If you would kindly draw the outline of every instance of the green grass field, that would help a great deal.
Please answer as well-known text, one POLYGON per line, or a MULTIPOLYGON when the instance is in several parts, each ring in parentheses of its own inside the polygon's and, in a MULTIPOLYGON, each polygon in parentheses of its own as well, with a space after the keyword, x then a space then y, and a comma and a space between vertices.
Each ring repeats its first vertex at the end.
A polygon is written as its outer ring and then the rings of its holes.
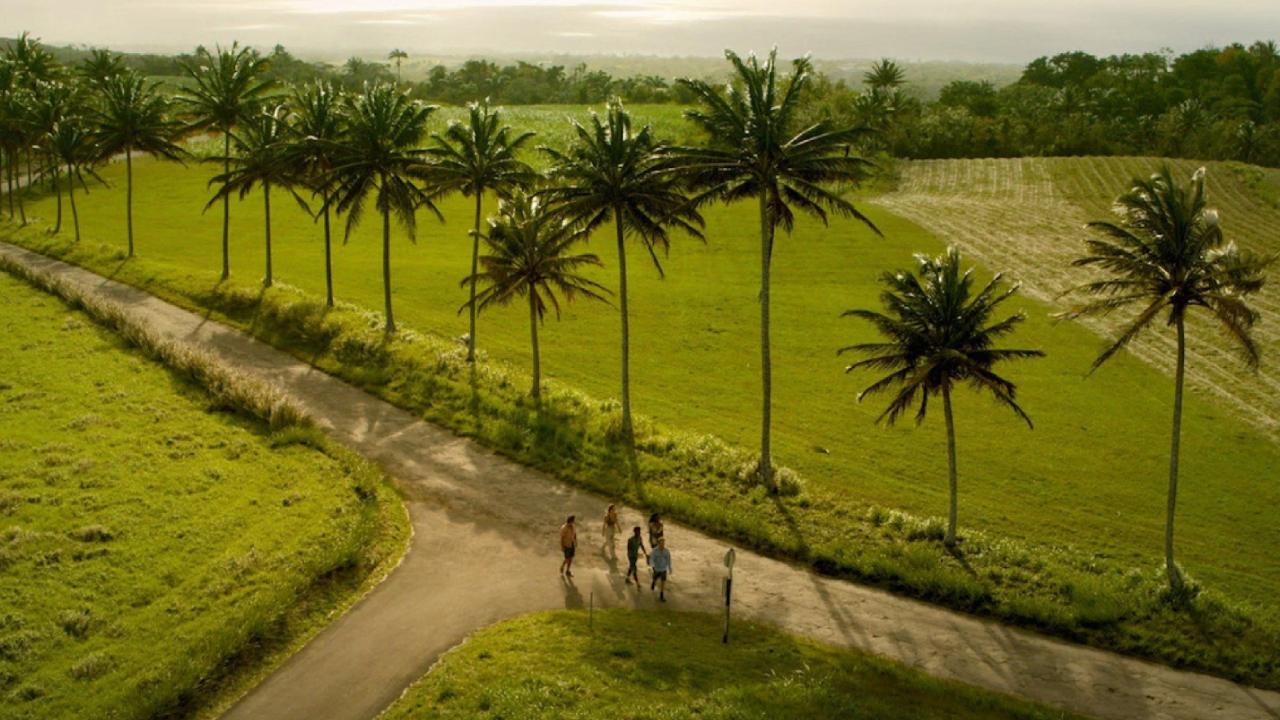
MULTIPOLYGON (((679 476, 682 465, 666 463, 665 495, 651 487, 641 501, 693 494, 705 505, 680 514, 692 522, 843 571, 970 609, 982 609, 996 586, 1014 588, 993 613, 1141 654, 1261 680, 1275 664, 1262 653, 1247 671, 1168 650, 1184 641, 1233 652, 1243 644, 1177 630, 1165 619, 1107 640, 1092 637, 1080 619, 1130 617, 1133 608, 1091 608, 1091 597, 1117 594, 1078 574, 1102 567, 1154 577, 1160 560, 1172 381, 1135 357, 1120 357, 1101 373, 1084 378, 1102 338, 1081 324, 1052 322, 1053 305, 1028 297, 1016 303, 1030 318, 1013 342, 1047 351, 1048 358, 1008 369, 1037 427, 1033 432, 985 399, 965 394, 957 398, 962 532, 989 531, 993 557, 958 561, 935 549, 893 546, 899 528, 884 507, 932 517, 945 512, 945 453, 940 418, 887 430, 872 423, 881 408, 853 397, 871 378, 844 376, 834 348, 871 337, 868 328, 837 318, 843 309, 876 305, 880 272, 909 265, 913 252, 940 252, 944 243, 918 225, 868 203, 884 240, 847 221, 826 229, 802 222, 793 236, 780 238, 774 265, 775 450, 778 461, 800 472, 806 487, 802 504, 777 504, 719 480, 679 476), (1000 550, 1003 538, 1022 543, 1015 552, 1000 550), (897 569, 885 570, 882 541, 897 569), (942 582, 930 575, 936 566, 951 579, 942 582)), ((676 237, 664 280, 632 253, 633 387, 636 410, 671 428, 715 435, 749 451, 758 439, 757 243, 754 211, 746 206, 709 210, 707 244, 676 237)), ((1180 559, 1190 573, 1227 597, 1269 607, 1280 582, 1280 530, 1272 518, 1280 487, 1264 481, 1280 466, 1280 447, 1215 397, 1192 393, 1187 405, 1178 536, 1180 559)), ((139 261, 123 261, 122 167, 102 169, 111 185, 81 199, 86 246, 71 259, 185 302, 198 304, 218 277, 220 212, 202 214, 209 169, 139 161, 136 167, 139 261)), ((424 217, 416 246, 397 234, 393 250, 396 311, 400 323, 438 338, 456 338, 467 330, 458 283, 469 263, 468 201, 455 197, 442 202, 446 226, 424 217)), ((581 304, 543 331, 544 373, 600 399, 617 396, 617 314, 609 307, 581 304)), ((283 198, 275 203, 276 279, 317 295, 323 290, 319 228, 283 198)), ((372 216, 335 255, 337 295, 359 306, 381 308, 377 221, 372 216)), ((418 409, 442 386, 416 368, 388 387, 385 367, 354 365, 326 354, 321 365, 418 409)), ((235 282, 249 289, 262 273, 261 201, 254 196, 233 206, 233 273, 235 282)), ((528 363, 526 316, 516 307, 481 316, 478 344, 489 357, 522 368, 528 363)), ((564 467, 524 442, 528 429, 499 429, 498 447, 557 473, 564 467)), ((608 459, 581 463, 564 476, 628 498, 632 490, 605 478, 608 459)), ((14 235, 24 245, 60 254, 70 251, 68 237, 48 238, 40 222, 14 235)), ((558 126, 568 109, 527 109, 529 126, 558 126)), ((607 262, 601 280, 615 286, 611 245, 601 237, 592 246, 607 262)), ((483 431, 430 412, 427 416, 484 437, 483 431)), ((51 218, 52 198, 33 203, 32 214, 51 218)), ((1009 264, 1024 262, 1012 247, 1009 264)))
POLYGON ((374 552, 386 552, 382 515, 396 499, 371 467, 343 450, 289 441, 307 434, 270 434, 260 422, 215 406, 207 395, 57 299, 0 272, 0 332, 6 339, 0 358, 0 572, 0 716, 7 718, 149 718, 212 701, 220 688, 259 668, 244 667, 292 642, 292 633, 313 632, 326 613, 349 602, 362 577, 342 578, 343 568, 375 560, 374 552), (289 614, 299 600, 320 615, 304 618, 289 614), (366 502, 352 488, 372 489, 378 501, 366 502))
POLYGON ((739 720, 778 718, 983 719, 1008 718, 1067 718, 1071 715, 956 683, 942 681, 874 657, 802 640, 756 624, 736 623, 732 644, 727 650, 721 642, 721 626, 717 617, 701 614, 624 610, 596 611, 591 628, 585 612, 561 611, 528 615, 481 630, 452 651, 379 718, 385 720, 488 718, 556 719, 615 718, 739 720))

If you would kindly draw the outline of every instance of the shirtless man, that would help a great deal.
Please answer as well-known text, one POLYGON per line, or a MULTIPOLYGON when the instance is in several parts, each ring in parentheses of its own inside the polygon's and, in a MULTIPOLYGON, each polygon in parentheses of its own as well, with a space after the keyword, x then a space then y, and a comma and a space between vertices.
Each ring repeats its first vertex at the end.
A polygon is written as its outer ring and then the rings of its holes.
POLYGON ((575 516, 570 515, 560 529, 560 543, 564 558, 560 567, 560 573, 567 577, 573 577, 571 567, 576 550, 577 540, 575 522, 575 516))

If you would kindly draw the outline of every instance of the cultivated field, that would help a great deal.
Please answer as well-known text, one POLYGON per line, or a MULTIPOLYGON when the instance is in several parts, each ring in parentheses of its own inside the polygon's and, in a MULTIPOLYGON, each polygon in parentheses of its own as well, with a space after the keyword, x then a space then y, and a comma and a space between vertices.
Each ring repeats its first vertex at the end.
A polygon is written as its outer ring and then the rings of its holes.
POLYGON ((0 577, 0 716, 7 718, 151 718, 206 700, 222 679, 299 629, 286 614, 304 596, 324 610, 335 608, 353 588, 336 581, 318 596, 320 576, 369 558, 377 533, 379 506, 391 496, 370 466, 343 451, 314 449, 315 432, 287 428, 271 434, 263 423, 232 411, 60 301, 0 271, 0 332, 6 340, 0 356, 0 577))
MULTIPOLYGON (((1024 283, 1025 292, 1054 307, 1065 308, 1076 298, 1062 294, 1090 277, 1087 272, 1068 265, 1083 252, 1084 222, 1113 219, 1111 201, 1130 186, 1132 178, 1150 174, 1161 162, 1150 158, 1097 157, 914 161, 902 163, 898 191, 874 199, 876 203, 914 221, 993 268, 1001 268, 1024 283)), ((1257 331, 1264 357, 1260 371, 1252 372, 1227 348, 1214 324, 1193 312, 1189 332, 1187 373, 1191 387, 1227 406, 1274 440, 1280 435, 1280 284, 1274 277, 1252 304, 1265 316, 1257 331)), ((1280 252, 1280 172, 1232 163, 1207 163, 1210 203, 1219 209, 1228 240, 1260 253, 1280 252)), ((1171 378, 1175 354, 1174 333, 1153 331, 1133 343, 1133 353, 1171 378)), ((1089 319, 1084 322, 1101 334, 1109 334, 1137 312, 1129 309, 1106 319, 1089 319)), ((1172 163, 1177 176, 1184 181, 1203 163, 1180 159, 1172 163)))

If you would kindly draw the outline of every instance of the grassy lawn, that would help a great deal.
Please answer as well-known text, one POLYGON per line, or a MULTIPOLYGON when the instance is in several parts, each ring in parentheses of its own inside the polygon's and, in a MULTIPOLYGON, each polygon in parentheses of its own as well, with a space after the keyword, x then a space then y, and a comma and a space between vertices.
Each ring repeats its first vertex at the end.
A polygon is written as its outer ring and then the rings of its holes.
MULTIPOLYGON (((1102 341, 1081 324, 1052 322, 1051 306, 1028 298, 1017 302, 1030 318, 1013 343, 1047 351, 1050 357, 1009 369, 1037 429, 1029 432, 1008 412, 968 393, 957 397, 962 535, 968 538, 962 559, 942 552, 927 520, 946 511, 945 452, 940 418, 887 430, 873 425, 879 403, 857 404, 854 396, 871 378, 844 376, 834 348, 872 337, 867 327, 837 317, 846 308, 876 306, 880 272, 909 265, 913 252, 940 252, 943 244, 918 226, 873 205, 866 207, 887 237, 881 240, 848 221, 826 229, 805 222, 774 251, 775 452, 779 461, 800 473, 805 489, 800 498, 777 501, 737 481, 730 465, 745 459, 700 437, 710 433, 748 452, 758 441, 757 239, 752 207, 715 208, 708 212, 708 243, 676 237, 664 280, 632 253, 633 394, 637 411, 658 422, 655 439, 641 446, 642 485, 634 485, 602 429, 572 413, 609 414, 617 388, 617 316, 609 307, 578 304, 543 332, 543 368, 561 390, 566 414, 536 417, 515 399, 526 386, 527 315, 517 307, 481 316, 478 344, 494 363, 478 402, 458 361, 467 320, 456 312, 465 295, 458 285, 469 263, 468 200, 444 200, 445 226, 424 217, 416 246, 397 234, 392 252, 397 320, 418 332, 382 346, 375 320, 350 307, 326 314, 313 300, 324 289, 318 227, 287 202, 274 203, 276 280, 301 289, 309 300, 285 287, 266 294, 262 307, 253 287, 263 270, 260 197, 233 205, 232 284, 214 289, 219 263, 220 211, 201 215, 209 168, 136 162, 139 260, 123 261, 122 167, 102 169, 111 185, 81 199, 85 243, 73 249, 66 235, 50 239, 41 223, 10 235, 22 244, 66 257, 188 305, 205 307, 383 396, 517 458, 611 495, 653 507, 759 548, 808 560, 820 568, 1110 647, 1272 685, 1277 662, 1263 635, 1244 642, 1237 632, 1275 631, 1273 596, 1280 587, 1280 528, 1274 521, 1280 486, 1262 481, 1280 467, 1280 447, 1211 398, 1192 394, 1186 406, 1178 538, 1181 561, 1191 574, 1231 602, 1254 603, 1251 613, 1272 619, 1239 623, 1225 636, 1199 618, 1169 617, 1152 603, 1162 541, 1171 379, 1133 357, 1121 357, 1092 378, 1083 376, 1102 341)), ((335 254, 337 295, 358 308, 381 308, 379 226, 373 215, 335 254)), ((522 109, 532 127, 560 121, 567 109, 522 109)), ((603 236, 592 244, 608 265, 599 278, 615 286, 612 251, 603 236)), ((52 218, 52 198, 32 202, 31 214, 52 218)))
POLYGON ((272 434, 260 422, 213 404, 203 390, 181 379, 78 311, 2 272, 0 327, 6 349, 0 355, 0 562, 0 714, 7 718, 146 718, 205 705, 322 622, 326 613, 347 604, 373 566, 399 552, 405 531, 396 496, 368 464, 297 428, 272 434), (365 501, 354 490, 358 485, 375 496, 365 501))
POLYGON ((710 615, 627 610, 596 611, 592 628, 584 612, 560 611, 528 615, 481 630, 447 655, 382 716, 381 720, 473 718, 571 719, 600 717, 661 719, 876 718, 887 720, 1030 718, 1067 718, 1069 714, 956 683, 937 680, 888 661, 803 640, 760 625, 735 623, 732 645, 722 645, 719 619, 710 615))

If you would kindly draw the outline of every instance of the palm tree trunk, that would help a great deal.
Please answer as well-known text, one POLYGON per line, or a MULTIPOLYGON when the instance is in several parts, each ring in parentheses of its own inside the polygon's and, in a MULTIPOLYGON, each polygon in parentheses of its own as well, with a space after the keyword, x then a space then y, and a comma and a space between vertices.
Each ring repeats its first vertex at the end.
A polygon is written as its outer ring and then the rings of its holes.
POLYGON ((80 229, 78 219, 78 213, 74 197, 74 185, 75 179, 74 168, 69 169, 69 181, 68 194, 73 220, 75 242, 80 243, 80 229))
POLYGON ((5 158, 6 162, 6 175, 8 183, 8 195, 7 199, 10 221, 15 217, 14 192, 15 188, 16 172, 13 153, 8 151, 5 158))
POLYGON ((629 445, 634 438, 630 399, 629 354, 629 325, 625 236, 621 214, 616 207, 613 214, 616 228, 619 271, 619 299, 621 322, 621 376, 622 436, 629 445))
POLYGON ((1177 353, 1173 421, 1170 459, 1165 542, 1166 569, 1171 587, 1175 588, 1180 587, 1182 579, 1174 559, 1174 526, 1178 481, 1178 476, 1185 362, 1185 335, 1184 316, 1180 313, 1177 319, 1177 353))
POLYGON ((55 165, 52 177, 52 188, 56 197, 56 218, 53 233, 56 234, 60 232, 62 221, 62 203, 60 183, 60 170, 55 165))
POLYGON ((475 300, 476 296, 478 265, 478 255, 480 239, 480 229, 483 192, 477 188, 475 204, 473 243, 473 250, 471 267, 470 290, 470 330, 468 338, 468 349, 467 362, 474 362, 475 358, 477 310, 475 300))
POLYGON ((385 312, 386 322, 385 331, 389 334, 394 333, 396 329, 393 315, 391 289, 390 242, 390 227, 389 208, 383 208, 383 271, 385 312))
MULTIPOLYGON (((224 195, 222 235, 222 280, 228 279, 230 274, 229 263, 229 195, 224 195)), ((229 174, 230 144, 231 137, 229 127, 224 129, 224 175, 229 174)))
MULTIPOLYGON (((24 226, 28 223, 25 215, 25 211, 23 195, 27 187, 21 186, 16 189, 16 196, 18 209, 20 220, 20 224, 24 226)), ((15 166, 14 171, 14 175, 15 181, 20 181, 20 170, 15 166)))
POLYGON ((270 198, 270 182, 263 182, 264 202, 265 228, 265 244, 266 258, 265 275, 263 281, 263 288, 270 288, 273 282, 272 261, 270 198))
POLYGON ((957 518, 958 512, 958 488, 955 434, 950 392, 950 386, 943 386, 943 395, 944 413, 947 437, 949 484, 949 492, 950 498, 949 507, 948 524, 944 542, 949 547, 955 545, 956 541, 957 518))
POLYGON ((334 303, 331 254, 331 238, 330 217, 329 198, 326 190, 323 195, 324 209, 324 245, 326 286, 327 294, 327 307, 333 307, 334 303))
POLYGON ((538 319, 536 309, 536 296, 532 288, 530 288, 529 296, 531 331, 532 355, 532 366, 533 382, 531 392, 532 397, 536 400, 540 400, 540 356, 538 336, 538 319))
POLYGON ((134 243, 132 204, 133 193, 132 178, 131 147, 126 146, 125 150, 126 166, 126 212, 127 228, 128 250, 128 257, 133 257, 135 252, 134 243))
POLYGON ((770 492, 777 491, 771 457, 771 417, 772 371, 770 349, 770 273, 774 226, 769 214, 766 194, 762 192, 760 198, 761 266, 761 287, 759 296, 761 316, 760 328, 761 336, 762 407, 761 451, 758 471, 762 480, 770 492))

